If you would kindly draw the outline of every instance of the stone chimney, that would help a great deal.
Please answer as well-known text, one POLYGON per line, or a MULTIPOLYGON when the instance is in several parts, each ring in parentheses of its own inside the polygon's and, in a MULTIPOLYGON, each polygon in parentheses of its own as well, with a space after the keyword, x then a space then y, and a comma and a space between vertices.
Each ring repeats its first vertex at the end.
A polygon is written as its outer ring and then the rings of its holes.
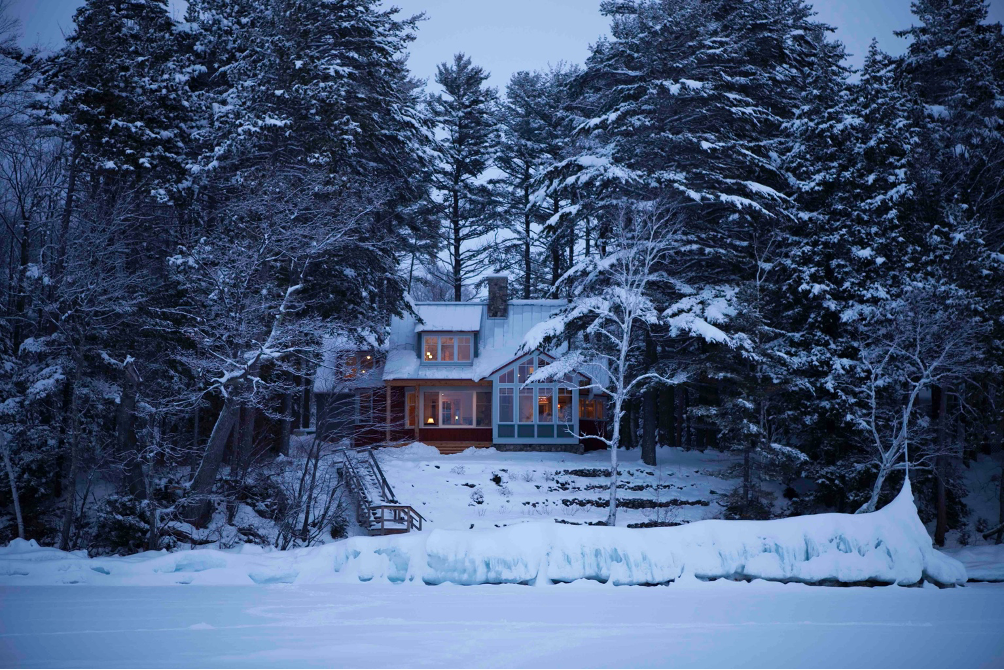
POLYGON ((501 275, 492 275, 487 277, 488 295, 487 314, 488 318, 507 318, 508 308, 508 276, 503 274, 501 275))

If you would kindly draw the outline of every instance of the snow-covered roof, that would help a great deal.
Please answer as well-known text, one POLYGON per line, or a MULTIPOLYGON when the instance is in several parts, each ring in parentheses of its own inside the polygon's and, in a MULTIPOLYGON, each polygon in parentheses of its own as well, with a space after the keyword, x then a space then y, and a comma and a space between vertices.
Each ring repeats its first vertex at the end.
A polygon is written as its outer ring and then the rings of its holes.
POLYGON ((476 332, 480 330, 484 303, 417 303, 416 310, 424 323, 417 324, 414 332, 433 331, 458 332, 476 332))
POLYGON ((357 388, 369 388, 382 386, 383 368, 379 365, 349 380, 344 379, 345 367, 344 356, 352 352, 371 350, 375 353, 382 349, 373 338, 367 337, 362 343, 344 336, 331 336, 324 339, 321 350, 321 362, 316 369, 313 382, 313 393, 340 393, 349 392, 357 388))
POLYGON ((526 334, 533 326, 548 319, 567 303, 563 300, 516 300, 508 302, 508 311, 506 319, 488 319, 485 302, 460 303, 416 303, 415 309, 427 323, 418 325, 412 315, 393 319, 386 362, 383 372, 383 380, 415 379, 420 380, 465 380, 480 381, 497 369, 517 356, 526 334), (478 332, 478 354, 471 364, 445 365, 422 365, 416 350, 416 334, 423 331, 478 332), (474 328, 472 313, 477 315, 478 323, 474 328))

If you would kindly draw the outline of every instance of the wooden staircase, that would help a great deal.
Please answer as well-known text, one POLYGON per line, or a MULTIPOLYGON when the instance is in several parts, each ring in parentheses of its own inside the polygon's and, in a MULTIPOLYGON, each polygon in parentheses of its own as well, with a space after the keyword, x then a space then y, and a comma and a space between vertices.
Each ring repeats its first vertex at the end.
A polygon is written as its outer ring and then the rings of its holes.
POLYGON ((404 505, 398 502, 371 448, 344 449, 341 471, 342 478, 355 501, 357 522, 370 535, 385 535, 421 531, 424 517, 409 505, 404 505))

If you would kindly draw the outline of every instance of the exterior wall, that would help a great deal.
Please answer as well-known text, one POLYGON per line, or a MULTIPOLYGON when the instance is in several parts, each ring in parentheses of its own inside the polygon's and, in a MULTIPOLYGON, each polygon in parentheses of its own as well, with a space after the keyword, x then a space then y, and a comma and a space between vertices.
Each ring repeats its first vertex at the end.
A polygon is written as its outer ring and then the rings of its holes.
POLYGON ((465 442, 487 444, 492 442, 492 428, 464 427, 451 428, 446 427, 442 428, 419 428, 419 440, 430 445, 439 442, 465 442))

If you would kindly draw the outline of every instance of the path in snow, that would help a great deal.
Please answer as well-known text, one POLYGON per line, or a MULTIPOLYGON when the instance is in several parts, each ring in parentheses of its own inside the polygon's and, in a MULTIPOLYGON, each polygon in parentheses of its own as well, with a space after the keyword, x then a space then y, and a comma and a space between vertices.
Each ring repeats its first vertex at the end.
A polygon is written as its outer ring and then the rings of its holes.
POLYGON ((658 587, 612 587, 587 583, 542 587, 424 587, 378 584, 253 587, 0 587, 0 666, 161 667, 165 666, 504 667, 798 666, 817 667, 1001 667, 1004 663, 1004 585, 971 585, 964 588, 827 588, 754 582, 749 584, 719 581, 658 587))

